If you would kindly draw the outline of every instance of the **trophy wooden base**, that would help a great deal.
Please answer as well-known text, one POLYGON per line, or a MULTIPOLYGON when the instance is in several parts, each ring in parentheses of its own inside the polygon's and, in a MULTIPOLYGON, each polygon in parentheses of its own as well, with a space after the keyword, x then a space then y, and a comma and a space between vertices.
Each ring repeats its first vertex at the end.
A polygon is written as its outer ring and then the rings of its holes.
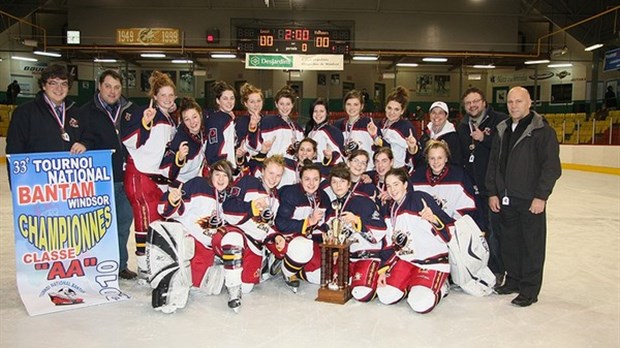
POLYGON ((344 305, 352 296, 349 287, 344 288, 346 289, 333 290, 326 288, 319 288, 318 293, 318 297, 317 295, 316 301, 325 302, 344 305))
POLYGON ((340 244, 324 243, 320 245, 321 253, 321 286, 318 291, 317 301, 339 304, 344 304, 352 297, 351 290, 349 283, 349 247, 352 243, 349 241, 340 244))

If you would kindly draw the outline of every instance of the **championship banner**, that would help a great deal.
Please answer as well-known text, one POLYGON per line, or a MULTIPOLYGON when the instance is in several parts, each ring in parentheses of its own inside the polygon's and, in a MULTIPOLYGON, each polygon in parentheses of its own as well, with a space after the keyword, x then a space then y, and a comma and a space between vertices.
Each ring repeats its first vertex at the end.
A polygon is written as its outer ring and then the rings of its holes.
POLYGON ((119 256, 111 159, 112 150, 88 151, 81 155, 72 155, 67 152, 20 154, 7 155, 12 188, 17 282, 18 290, 29 316, 68 310, 128 299, 130 297, 120 291, 118 281, 119 256))

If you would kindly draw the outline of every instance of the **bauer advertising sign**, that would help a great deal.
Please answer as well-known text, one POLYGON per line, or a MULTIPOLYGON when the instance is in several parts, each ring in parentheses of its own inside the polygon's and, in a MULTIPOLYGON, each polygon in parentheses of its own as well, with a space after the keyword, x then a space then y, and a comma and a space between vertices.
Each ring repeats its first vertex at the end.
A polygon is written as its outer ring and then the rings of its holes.
POLYGON ((17 285, 20 295, 29 315, 44 314, 123 300, 130 298, 119 290, 118 277, 119 258, 113 182, 111 164, 111 150, 89 151, 81 155, 71 155, 67 152, 8 155, 13 201, 17 285))

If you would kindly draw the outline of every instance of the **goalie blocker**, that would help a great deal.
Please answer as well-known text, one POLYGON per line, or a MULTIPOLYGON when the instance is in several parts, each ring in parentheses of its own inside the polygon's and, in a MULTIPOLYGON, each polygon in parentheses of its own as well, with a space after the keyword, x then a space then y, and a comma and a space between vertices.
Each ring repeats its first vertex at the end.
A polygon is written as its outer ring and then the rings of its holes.
POLYGON ((150 284, 153 289, 152 294, 152 305, 154 309, 166 313, 173 313, 179 308, 184 308, 187 302, 190 288, 192 284, 192 279, 189 260, 194 256, 194 240, 185 231, 182 225, 177 222, 156 221, 149 225, 146 247, 146 259, 149 275, 150 284))

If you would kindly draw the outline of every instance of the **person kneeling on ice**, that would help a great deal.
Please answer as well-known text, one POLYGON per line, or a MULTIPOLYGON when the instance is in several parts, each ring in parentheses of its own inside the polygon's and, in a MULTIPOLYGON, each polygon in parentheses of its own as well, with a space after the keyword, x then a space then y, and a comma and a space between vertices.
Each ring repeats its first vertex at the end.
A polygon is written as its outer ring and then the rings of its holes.
MULTIPOLYGON (((209 294, 219 294, 225 282, 229 295, 228 306, 234 309, 241 305, 241 275, 243 271, 242 257, 243 253, 243 232, 235 226, 228 225, 225 217, 224 206, 230 197, 230 186, 232 182, 232 167, 225 159, 212 164, 209 178, 197 177, 176 188, 171 188, 162 198, 159 209, 163 217, 175 220, 183 226, 186 232, 183 236, 175 236, 173 241, 164 232, 164 238, 157 238, 156 228, 152 229, 147 246, 147 258, 153 291, 153 307, 166 313, 174 312, 178 308, 183 308, 186 303, 190 285, 203 289, 209 294), (172 263, 177 263, 180 272, 187 275, 188 279, 183 279, 179 276, 164 278, 162 282, 160 272, 168 272, 172 263), (176 297, 172 290, 184 286, 184 300, 180 295, 176 297), (193 241, 193 245, 182 240, 188 234, 193 241), (174 256, 161 258, 162 253, 174 256), (189 264, 182 261, 189 260, 189 264)), ((265 199, 260 199, 254 205, 261 206, 266 204, 265 199)))
POLYGON ((300 286, 299 278, 304 279, 314 284, 320 284, 320 256, 319 245, 322 241, 322 234, 327 231, 325 219, 326 214, 330 214, 330 201, 325 192, 319 190, 321 175, 319 167, 310 161, 306 161, 300 171, 301 182, 283 187, 279 190, 280 196, 280 204, 275 220, 276 228, 282 235, 276 241, 278 251, 284 255, 282 270, 286 284, 295 294, 300 286))
POLYGON ((450 240, 454 221, 442 211, 431 196, 426 193, 409 189, 407 171, 401 167, 387 172, 385 178, 386 189, 392 201, 384 206, 384 215, 387 227, 386 243, 387 251, 391 251, 379 273, 376 293, 380 301, 385 304, 395 304, 407 295, 407 302, 416 313, 429 313, 449 291, 447 280, 450 269, 447 244, 450 240))
POLYGON ((350 247, 350 258, 351 292, 353 297, 358 301, 367 302, 374 298, 380 261, 379 254, 381 250, 386 232, 385 222, 373 200, 364 195, 353 192, 350 171, 346 164, 342 163, 333 167, 329 176, 330 186, 336 198, 331 203, 333 211, 328 217, 328 226, 334 227, 334 222, 342 227, 342 232, 353 242, 350 247))

